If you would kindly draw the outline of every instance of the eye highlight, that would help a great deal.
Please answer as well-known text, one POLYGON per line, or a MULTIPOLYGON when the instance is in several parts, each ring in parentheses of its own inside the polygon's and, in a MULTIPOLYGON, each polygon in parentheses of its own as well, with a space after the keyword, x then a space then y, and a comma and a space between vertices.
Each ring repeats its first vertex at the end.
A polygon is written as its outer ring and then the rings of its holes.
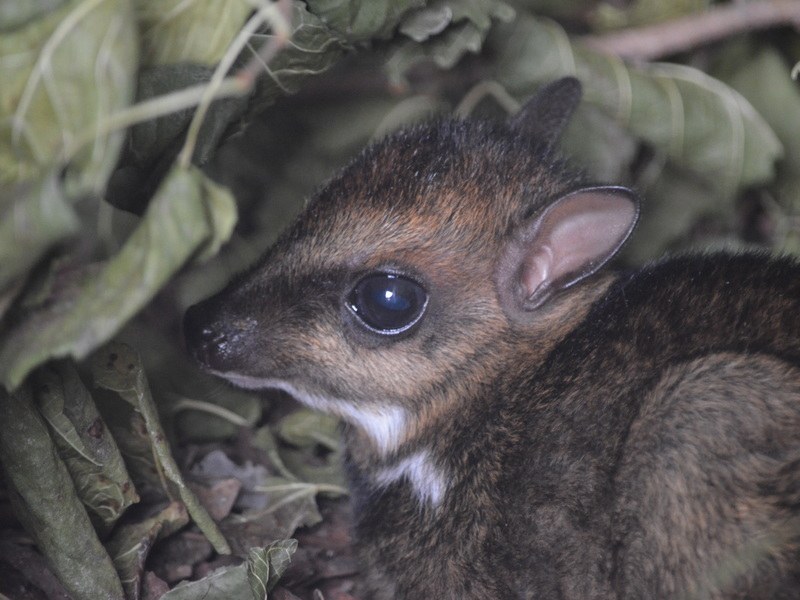
POLYGON ((390 273, 375 273, 365 277, 358 282, 346 300, 347 306, 363 324, 373 331, 385 335, 396 335, 408 330, 420 319, 427 305, 428 295, 422 286, 407 277, 390 273))

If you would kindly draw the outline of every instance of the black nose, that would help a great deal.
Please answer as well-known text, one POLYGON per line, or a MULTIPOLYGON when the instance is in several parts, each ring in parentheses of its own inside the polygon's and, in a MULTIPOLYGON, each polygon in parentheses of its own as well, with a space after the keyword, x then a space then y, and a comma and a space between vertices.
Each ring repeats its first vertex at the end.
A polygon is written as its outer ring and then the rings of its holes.
POLYGON ((227 337, 223 329, 209 317, 203 303, 200 303, 189 308, 186 312, 183 322, 183 331, 187 349, 190 355, 205 368, 219 369, 227 347, 227 337))

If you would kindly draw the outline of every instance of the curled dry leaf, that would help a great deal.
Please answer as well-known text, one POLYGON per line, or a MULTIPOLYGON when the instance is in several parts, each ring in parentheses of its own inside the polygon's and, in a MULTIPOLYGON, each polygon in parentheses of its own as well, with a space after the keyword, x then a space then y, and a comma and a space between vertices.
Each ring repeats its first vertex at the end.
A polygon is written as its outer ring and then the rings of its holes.
POLYGON ((70 595, 76 598, 102 598, 110 600, 124 600, 124 595, 120 580, 108 554, 100 542, 83 505, 77 495, 71 478, 52 442, 47 425, 36 409, 32 392, 27 385, 10 394, 0 386, 0 455, 14 511, 45 557, 56 575, 70 595))
POLYGON ((72 0, 50 10, 40 12, 14 30, 0 34, 0 149, 0 183, 36 179, 57 165, 72 164, 68 174, 69 197, 88 191, 96 192, 102 189, 117 160, 123 136, 121 131, 99 135, 100 124, 115 111, 127 106, 132 101, 138 62, 137 29, 130 2, 126 0, 72 0), (85 147, 75 143, 79 140, 86 141, 85 147))
POLYGON ((110 338, 159 291, 161 287, 192 257, 203 258, 216 252, 222 242, 230 236, 236 217, 235 204, 227 191, 213 183, 198 170, 176 168, 170 173, 151 202, 142 220, 117 254, 101 265, 76 274, 79 283, 69 289, 69 295, 48 297, 19 318, 0 341, 0 380, 10 389, 15 388, 33 368, 50 358, 69 356, 81 359, 110 338))

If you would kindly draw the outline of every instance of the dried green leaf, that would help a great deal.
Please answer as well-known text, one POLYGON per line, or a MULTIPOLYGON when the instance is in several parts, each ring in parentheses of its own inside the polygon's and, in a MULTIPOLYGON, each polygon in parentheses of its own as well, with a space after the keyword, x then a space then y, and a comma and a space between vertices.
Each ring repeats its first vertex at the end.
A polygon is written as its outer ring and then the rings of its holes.
POLYGON ((189 519, 184 506, 177 502, 172 502, 157 514, 136 523, 127 523, 114 530, 113 536, 105 545, 121 578, 127 600, 138 600, 140 596, 141 581, 144 574, 145 562, 153 545, 156 541, 173 533, 187 524, 189 519))
POLYGON ((567 156, 576 164, 587 171, 595 181, 616 182, 624 182, 629 176, 629 167, 635 159, 639 146, 638 141, 614 119, 597 107, 589 104, 582 104, 577 110, 564 133, 561 146, 567 156))
POLYGON ((268 460, 268 465, 281 476, 288 479, 296 479, 296 476, 290 472, 288 468, 284 465, 279 452, 278 443, 270 427, 264 426, 257 429, 254 433, 252 439, 253 446, 260 449, 266 453, 268 460))
POLYGON ((52 436, 77 489, 78 495, 83 502, 100 520, 106 530, 110 529, 127 507, 139 500, 116 444, 100 416, 91 396, 72 365, 65 361, 42 368, 34 376, 34 386, 39 408, 50 427, 52 436))
POLYGON ((796 82, 791 79, 790 73, 791 69, 776 50, 766 47, 740 66, 734 74, 727 79, 728 83, 745 97, 773 129, 785 148, 785 154, 781 164, 783 168, 789 167, 800 174, 800 93, 796 82))
POLYGON ((79 228, 79 221, 72 206, 65 200, 61 182, 54 172, 48 176, 8 186, 0 186, 0 255, 3 259, 0 263, 0 290, 5 289, 28 272, 53 245, 76 233, 79 228))
POLYGON ((237 566, 219 568, 201 580, 183 582, 162 596, 160 600, 223 600, 252 598, 258 600, 266 600, 266 593, 270 591, 288 566, 292 555, 298 546, 296 540, 289 539, 276 541, 265 547, 253 547, 247 553, 247 562, 237 566))
MULTIPOLYGON (((291 41, 289 45, 276 55, 265 68, 268 77, 262 77, 259 84, 257 107, 262 107, 273 102, 278 96, 296 92, 307 77, 321 74, 338 62, 350 47, 345 38, 331 29, 317 13, 308 11, 303 2, 293 2, 291 41)), ((258 48, 270 38, 272 34, 254 34, 251 44, 258 48)))
POLYGON ((247 576, 247 563, 236 566, 218 568, 200 580, 182 582, 161 597, 160 600, 225 600, 249 598, 251 594, 247 576))
POLYGON ((149 504, 160 502, 168 498, 166 491, 164 477, 155 458, 150 438, 143 417, 132 407, 118 398, 110 399, 105 397, 105 402, 98 402, 101 411, 109 426, 124 459, 129 473, 143 501, 149 504))
POLYGON ((186 484, 172 455, 159 421, 157 411, 149 389, 139 356, 129 347, 123 344, 113 343, 108 345, 94 356, 92 362, 92 372, 96 385, 116 393, 138 411, 144 419, 152 448, 164 476, 176 487, 181 498, 193 520, 219 553, 226 554, 230 552, 228 545, 213 521, 186 484))
POLYGON ((261 476, 256 486, 243 482, 242 491, 250 490, 248 503, 254 506, 260 495, 260 508, 251 508, 225 518, 219 525, 236 554, 246 556, 249 549, 268 539, 280 539, 290 537, 298 527, 311 526, 322 520, 315 501, 316 495, 321 492, 319 485, 273 476, 261 476))
POLYGON ((767 48, 761 50, 750 59, 739 64, 739 68, 728 78, 728 82, 749 100, 775 131, 785 149, 785 155, 778 168, 778 179, 775 187, 777 200, 783 214, 776 212, 775 218, 778 223, 776 250, 800 255, 800 232, 794 223, 800 213, 800 92, 795 81, 790 78, 790 68, 776 50, 767 48))
POLYGON ((112 600, 124 600, 124 595, 121 584, 110 558, 97 537, 86 512, 75 491, 72 481, 51 440, 47 425, 35 408, 31 389, 26 385, 10 395, 0 388, 0 457, 7 480, 10 498, 16 514, 49 562, 54 572, 73 598, 100 598, 112 600))
POLYGON ((280 456, 284 464, 297 479, 305 484, 315 488, 314 493, 322 493, 329 496, 337 496, 348 495, 347 482, 343 468, 343 452, 340 450, 330 453, 323 458, 314 457, 308 450, 302 450, 284 447, 280 449, 280 456))
POLYGON ((230 234, 235 220, 235 203, 226 191, 206 178, 199 170, 175 168, 162 184, 139 225, 119 252, 102 266, 99 271, 86 272, 84 277, 64 295, 51 297, 24 315, 0 342, 0 380, 11 389, 15 388, 32 369, 51 357, 73 356, 79 360, 110 338, 137 312, 145 305, 188 259, 199 254, 204 257, 215 251, 230 234))
POLYGON ((494 20, 507 23, 513 20, 516 15, 516 11, 511 5, 499 0, 439 0, 430 6, 444 5, 450 8, 453 15, 452 19, 454 23, 469 19, 480 31, 488 31, 494 20))
POLYGON ((55 166, 71 161, 68 183, 69 195, 102 190, 117 160, 122 139, 122 132, 103 134, 95 133, 99 125, 115 111, 128 105, 132 101, 137 65, 137 34, 130 3, 126 0, 73 0, 54 10, 40 14, 24 26, 0 37, 0 143, 0 183, 33 179, 55 166), (84 148, 74 146, 75 141, 83 139, 89 142, 84 148))
POLYGON ((717 188, 719 198, 731 198, 737 188, 770 180, 774 173, 774 162, 782 153, 781 145, 772 130, 742 96, 722 83, 695 69, 675 64, 656 64, 632 68, 611 57, 595 53, 571 43, 562 29, 552 22, 541 21, 529 16, 521 16, 514 23, 494 29, 491 45, 497 54, 496 79, 520 99, 529 96, 536 86, 564 75, 576 74, 584 85, 586 100, 613 116, 636 136, 667 155, 675 163, 708 179, 717 188))
MULTIPOLYGON (((164 152, 180 143, 195 112, 195 107, 190 107, 157 119, 147 120, 132 127, 128 141, 128 148, 138 164, 147 166, 158 160, 164 152)), ((156 66, 140 70, 137 89, 137 102, 169 94, 194 85, 209 81, 214 69, 205 65, 181 63, 156 66)), ((245 96, 217 100, 212 103, 200 129, 192 161, 199 166, 205 164, 226 133, 236 126, 247 108, 250 99, 245 96)))
POLYGON ((214 65, 219 61, 253 9, 253 3, 245 0, 145 0, 135 0, 136 14, 140 26, 143 51, 142 61, 146 66, 186 63, 214 65))
POLYGON ((287 415, 278 422, 276 429, 278 436, 285 442, 301 448, 308 448, 319 444, 331 451, 338 450, 341 446, 339 427, 339 421, 334 417, 315 411, 304 409, 300 409, 287 415))
POLYGON ((432 36, 441 33, 453 20, 453 12, 451 7, 444 3, 435 3, 424 8, 413 12, 404 19, 399 28, 399 31, 416 42, 423 42, 432 36))
POLYGON ((247 577, 253 600, 267 600, 267 594, 273 588, 290 564, 292 556, 296 550, 298 545, 297 541, 293 539, 275 541, 265 548, 254 548, 250 550, 247 563, 247 577))
POLYGON ((424 6, 426 0, 307 0, 310 11, 316 15, 331 28, 351 43, 363 42, 374 38, 388 39, 405 14, 412 9, 424 6))
POLYGON ((226 388, 224 382, 197 375, 201 380, 208 383, 207 389, 193 397, 183 397, 167 396, 161 406, 174 413, 174 426, 180 440, 185 442, 204 443, 229 439, 236 435, 242 426, 253 427, 262 415, 261 402, 257 396, 242 390, 226 388), (229 412, 230 418, 224 414, 229 412), (200 401, 200 397, 207 399, 200 401))
POLYGON ((328 415, 304 409, 286 415, 276 426, 276 432, 279 438, 294 448, 280 447, 279 452, 282 464, 300 481, 322 486, 319 491, 334 495, 346 494, 346 480, 343 470, 343 446, 341 442, 338 421, 328 415), (327 454, 321 454, 317 451, 320 446, 326 450, 327 454))
POLYGON ((66 0, 27 0, 24 2, 10 1, 0 2, 0 32, 8 32, 18 28, 40 17, 44 14, 52 11, 63 5, 66 0))
POLYGON ((398 83, 402 82, 407 71, 414 65, 423 61, 432 61, 442 69, 450 69, 467 53, 476 53, 480 51, 494 19, 507 22, 514 18, 515 12, 508 4, 494 0, 439 0, 424 8, 411 12, 404 20, 399 30, 414 41, 401 43, 397 49, 391 53, 386 65, 386 69, 391 81, 398 83))

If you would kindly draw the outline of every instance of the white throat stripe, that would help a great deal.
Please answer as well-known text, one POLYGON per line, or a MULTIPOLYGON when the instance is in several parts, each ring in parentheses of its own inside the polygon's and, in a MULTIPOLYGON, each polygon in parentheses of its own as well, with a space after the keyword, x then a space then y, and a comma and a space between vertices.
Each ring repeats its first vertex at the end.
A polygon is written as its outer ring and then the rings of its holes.
POLYGON ((407 415, 404 408, 392 404, 382 407, 362 407, 348 401, 337 398, 329 398, 304 392, 288 382, 272 379, 265 379, 243 376, 236 373, 217 373, 216 374, 241 387, 252 389, 260 389, 271 388, 285 391, 307 406, 314 409, 337 416, 361 429, 374 444, 381 456, 385 456, 397 449, 407 434, 407 415))
POLYGON ((422 504, 430 503, 435 507, 439 505, 447 489, 447 482, 442 472, 434 463, 428 450, 421 450, 402 459, 395 464, 378 472, 376 476, 376 483, 381 486, 386 486, 402 478, 406 478, 422 504))

